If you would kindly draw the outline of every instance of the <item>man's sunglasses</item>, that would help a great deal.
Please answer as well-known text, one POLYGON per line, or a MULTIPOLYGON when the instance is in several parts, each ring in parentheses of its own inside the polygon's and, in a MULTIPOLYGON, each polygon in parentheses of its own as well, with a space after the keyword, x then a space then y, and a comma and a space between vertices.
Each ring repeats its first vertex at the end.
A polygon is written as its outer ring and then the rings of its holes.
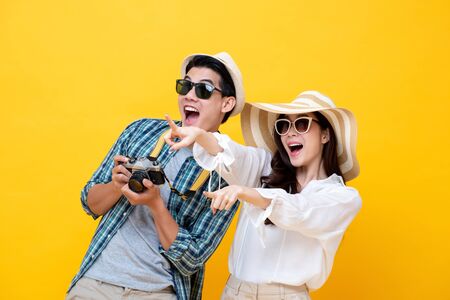
POLYGON ((310 117, 300 117, 293 121, 288 120, 290 119, 278 119, 275 123, 275 129, 278 134, 282 136, 288 134, 289 131, 292 123, 294 126, 294 128, 297 133, 302 134, 306 133, 309 131, 311 124, 312 121, 319 123, 319 121, 310 117))
POLYGON ((176 92, 180 95, 186 95, 194 86, 195 88, 195 93, 198 98, 203 99, 209 99, 214 91, 215 90, 222 92, 221 90, 217 88, 213 85, 209 83, 204 82, 194 83, 188 80, 184 79, 177 79, 176 82, 176 92))

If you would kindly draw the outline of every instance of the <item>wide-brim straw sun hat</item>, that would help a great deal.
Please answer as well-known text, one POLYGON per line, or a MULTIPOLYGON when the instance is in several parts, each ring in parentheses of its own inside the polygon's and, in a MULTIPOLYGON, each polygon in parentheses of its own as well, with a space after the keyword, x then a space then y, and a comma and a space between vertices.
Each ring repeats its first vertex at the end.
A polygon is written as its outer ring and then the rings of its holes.
POLYGON ((240 71, 238 67, 230 55, 226 52, 221 52, 213 55, 201 53, 198 53, 187 56, 183 61, 181 68, 181 77, 184 78, 186 74, 186 67, 191 60, 196 56, 199 55, 211 57, 221 62, 225 66, 231 77, 235 88, 236 96, 236 104, 230 116, 234 116, 240 113, 244 107, 245 99, 245 94, 243 86, 242 76, 240 71))
POLYGON ((359 164, 356 155, 357 125, 353 113, 347 109, 343 108, 337 108, 331 99, 324 95, 316 91, 308 91, 300 93, 291 103, 246 103, 241 114, 241 126, 243 135, 246 145, 264 148, 273 153, 276 151, 276 147, 273 135, 275 122, 280 114, 304 114, 312 112, 319 112, 327 119, 333 128, 337 141, 337 153, 339 166, 345 180, 348 181, 358 176, 359 172, 359 164))

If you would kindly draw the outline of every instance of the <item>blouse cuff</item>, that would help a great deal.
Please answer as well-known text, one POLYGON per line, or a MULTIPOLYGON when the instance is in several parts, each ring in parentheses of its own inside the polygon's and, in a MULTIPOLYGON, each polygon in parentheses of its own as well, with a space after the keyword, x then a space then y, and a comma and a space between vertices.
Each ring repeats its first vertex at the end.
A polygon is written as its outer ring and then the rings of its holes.
POLYGON ((252 224, 256 229, 258 236, 263 248, 265 248, 265 234, 266 228, 265 221, 272 213, 273 209, 277 202, 276 194, 272 193, 266 189, 259 188, 254 189, 262 196, 265 198, 271 199, 271 202, 268 207, 264 209, 260 208, 248 203, 244 202, 244 205, 246 205, 246 211, 252 224))
POLYGON ((212 133, 217 140, 220 147, 223 148, 223 151, 213 155, 209 153, 203 147, 197 143, 194 143, 193 150, 193 155, 198 164, 204 169, 210 171, 216 170, 218 166, 225 165, 226 168, 231 165, 234 161, 234 156, 230 148, 229 144, 231 140, 227 135, 216 133, 212 133))

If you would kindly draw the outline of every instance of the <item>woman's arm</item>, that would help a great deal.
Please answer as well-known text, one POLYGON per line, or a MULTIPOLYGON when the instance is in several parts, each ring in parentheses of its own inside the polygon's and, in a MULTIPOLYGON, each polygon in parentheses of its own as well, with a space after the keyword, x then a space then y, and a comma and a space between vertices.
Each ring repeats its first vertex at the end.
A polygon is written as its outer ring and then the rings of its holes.
POLYGON ((251 204, 248 209, 248 213, 256 226, 262 225, 264 221, 268 218, 276 225, 284 230, 296 231, 313 238, 322 239, 344 232, 362 206, 359 194, 355 189, 345 186, 329 185, 315 188, 296 194, 290 194, 281 189, 251 188, 236 185, 232 185, 213 192, 204 192, 205 196, 212 199, 211 206, 214 214, 217 210, 227 210, 239 199, 247 202, 251 204))
POLYGON ((188 127, 177 127, 169 117, 165 116, 171 127, 170 131, 165 135, 165 140, 174 150, 194 144, 193 151, 194 157, 197 162, 203 169, 217 172, 230 184, 249 186, 255 187, 260 185, 260 177, 270 174, 270 168, 271 154, 263 149, 252 147, 244 146, 234 142, 227 136, 223 134, 207 132, 202 129, 190 126, 188 127), (175 142, 176 137, 181 140, 175 142))
POLYGON ((214 213, 218 210, 229 210, 238 199, 245 201, 252 204, 257 207, 264 209, 270 205, 271 201, 269 198, 264 197, 253 188, 243 186, 235 185, 231 185, 213 192, 204 192, 205 196, 212 199, 211 203, 211 207, 214 213))
POLYGON ((349 187, 330 184, 325 186, 316 186, 305 190, 297 194, 290 194, 280 189, 255 189, 263 197, 271 200, 270 204, 264 211, 255 207, 250 207, 249 213, 255 225, 262 224, 267 217, 276 225, 284 230, 296 231, 306 236, 324 240, 332 236, 342 234, 354 218, 361 207, 361 199, 358 192, 354 189, 349 187))
POLYGON ((170 127, 169 131, 164 138, 166 143, 170 145, 172 151, 178 150, 184 147, 188 147, 194 143, 197 143, 205 149, 209 154, 213 155, 217 155, 218 153, 223 151, 213 134, 204 130, 204 129, 192 126, 186 127, 180 127, 175 124, 169 115, 164 115, 170 127), (181 140, 174 143, 174 138, 178 138, 181 140))

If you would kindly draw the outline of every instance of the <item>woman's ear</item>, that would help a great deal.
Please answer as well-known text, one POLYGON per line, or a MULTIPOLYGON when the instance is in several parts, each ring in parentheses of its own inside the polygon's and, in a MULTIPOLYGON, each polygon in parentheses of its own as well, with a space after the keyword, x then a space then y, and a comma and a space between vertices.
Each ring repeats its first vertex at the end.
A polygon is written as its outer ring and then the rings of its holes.
POLYGON ((226 113, 232 110, 235 106, 236 102, 236 98, 233 96, 227 96, 223 101, 222 106, 222 110, 220 110, 224 113, 226 113))
POLYGON ((326 144, 329 141, 330 137, 329 129, 327 127, 326 129, 321 131, 321 142, 322 144, 326 144))

